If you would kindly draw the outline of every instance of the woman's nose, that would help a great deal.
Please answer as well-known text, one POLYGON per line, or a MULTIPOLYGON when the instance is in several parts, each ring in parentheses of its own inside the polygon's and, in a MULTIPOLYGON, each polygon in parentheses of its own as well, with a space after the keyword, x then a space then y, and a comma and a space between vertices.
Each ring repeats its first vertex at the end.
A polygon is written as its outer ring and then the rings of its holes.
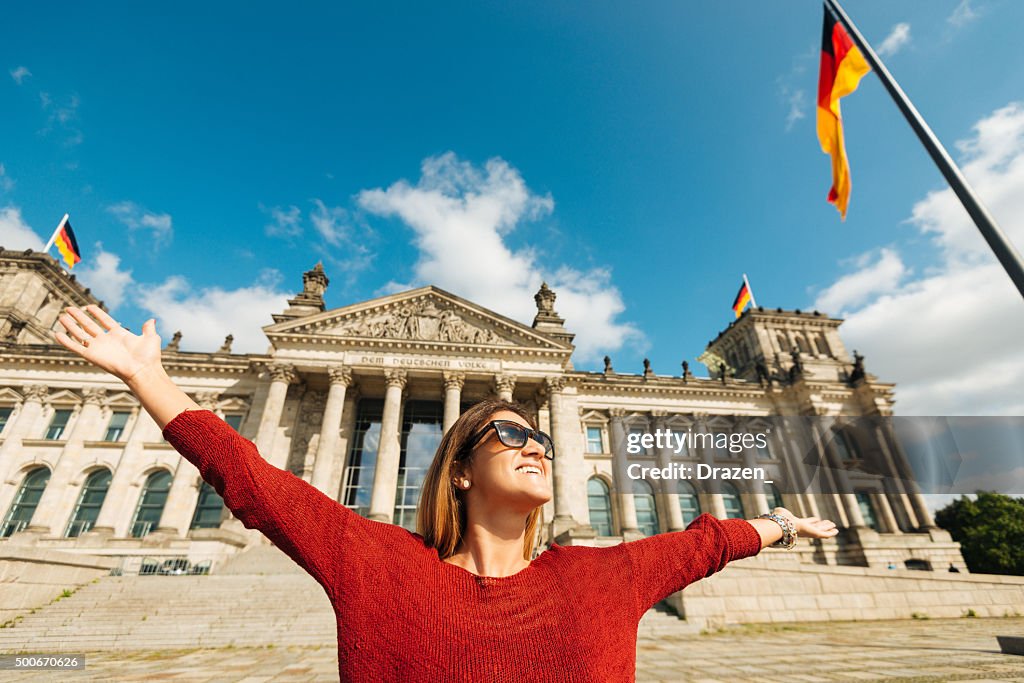
POLYGON ((522 449, 522 454, 532 455, 536 455, 540 457, 543 457, 545 450, 542 444, 530 437, 522 449))

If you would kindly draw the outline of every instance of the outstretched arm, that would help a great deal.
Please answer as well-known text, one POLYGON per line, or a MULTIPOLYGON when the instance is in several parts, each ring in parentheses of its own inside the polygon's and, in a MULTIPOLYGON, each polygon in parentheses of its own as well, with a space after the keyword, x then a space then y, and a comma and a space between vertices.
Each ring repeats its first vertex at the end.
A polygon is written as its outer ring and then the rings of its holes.
POLYGON ((368 522, 301 479, 268 463, 258 452, 254 444, 241 436, 210 411, 203 410, 170 380, 160 361, 160 342, 153 319, 145 323, 141 335, 133 335, 97 306, 88 306, 86 312, 71 306, 59 319, 67 332, 56 332, 56 339, 65 347, 125 382, 163 431, 165 438, 188 460, 199 469, 201 476, 223 497, 225 504, 247 528, 259 529, 331 593, 335 585, 340 551, 347 547, 370 547, 377 525, 368 522))
MULTIPOLYGON (((617 551, 625 553, 630 568, 637 618, 659 601, 695 582, 722 570, 729 562, 758 554, 760 550, 782 538, 782 528, 777 522, 767 519, 744 520, 740 519, 718 519, 706 513, 700 515, 683 531, 660 534, 616 546, 617 551)), ((837 531, 831 521, 814 518, 798 519, 782 507, 773 511, 794 520, 799 535, 814 538, 826 538, 836 535, 837 531)))
POLYGON ((151 319, 144 324, 141 336, 130 333, 98 306, 90 305, 85 308, 94 318, 79 308, 69 306, 59 319, 66 331, 54 333, 61 345, 122 380, 139 400, 143 407, 162 429, 176 416, 186 410, 200 410, 199 406, 173 383, 166 373, 161 363, 160 338, 155 331, 155 321, 151 319))

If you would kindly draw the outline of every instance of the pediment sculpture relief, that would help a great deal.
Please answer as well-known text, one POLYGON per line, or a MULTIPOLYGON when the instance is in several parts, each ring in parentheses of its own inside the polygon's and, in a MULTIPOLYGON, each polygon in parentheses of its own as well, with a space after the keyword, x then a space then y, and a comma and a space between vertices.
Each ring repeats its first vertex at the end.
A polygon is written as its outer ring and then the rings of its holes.
POLYGON ((504 338, 491 329, 472 324, 451 308, 440 308, 430 300, 411 303, 383 311, 371 310, 341 323, 332 333, 344 336, 482 344, 513 345, 512 341, 504 338))

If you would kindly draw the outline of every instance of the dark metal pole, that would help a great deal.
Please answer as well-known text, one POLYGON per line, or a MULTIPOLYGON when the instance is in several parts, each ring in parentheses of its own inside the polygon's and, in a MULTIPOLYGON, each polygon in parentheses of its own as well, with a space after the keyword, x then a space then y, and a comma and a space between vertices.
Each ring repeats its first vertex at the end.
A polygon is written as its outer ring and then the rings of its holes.
POLYGON ((984 206, 945 149, 873 50, 836 0, 823 0, 844 26, 907 120, 972 219, 1020 293, 1024 298, 1024 261, 984 206))

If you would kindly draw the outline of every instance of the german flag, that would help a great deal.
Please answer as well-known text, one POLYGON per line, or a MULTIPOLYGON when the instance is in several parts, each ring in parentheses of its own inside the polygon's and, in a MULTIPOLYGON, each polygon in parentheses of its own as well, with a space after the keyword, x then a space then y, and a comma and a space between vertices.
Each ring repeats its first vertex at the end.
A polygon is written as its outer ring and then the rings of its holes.
POLYGON ((80 251, 70 222, 66 216, 54 235, 54 242, 64 260, 70 269, 81 260, 80 251))
POLYGON ((750 288, 745 279, 734 300, 732 307, 736 317, 739 318, 747 304, 751 302, 752 296, 750 288))
POLYGON ((845 221, 851 186, 850 173, 845 149, 839 100, 857 89, 860 79, 871 70, 862 54, 853 42, 846 30, 829 8, 825 5, 817 107, 817 131, 823 152, 831 156, 833 183, 828 195, 828 201, 834 204, 845 221))

